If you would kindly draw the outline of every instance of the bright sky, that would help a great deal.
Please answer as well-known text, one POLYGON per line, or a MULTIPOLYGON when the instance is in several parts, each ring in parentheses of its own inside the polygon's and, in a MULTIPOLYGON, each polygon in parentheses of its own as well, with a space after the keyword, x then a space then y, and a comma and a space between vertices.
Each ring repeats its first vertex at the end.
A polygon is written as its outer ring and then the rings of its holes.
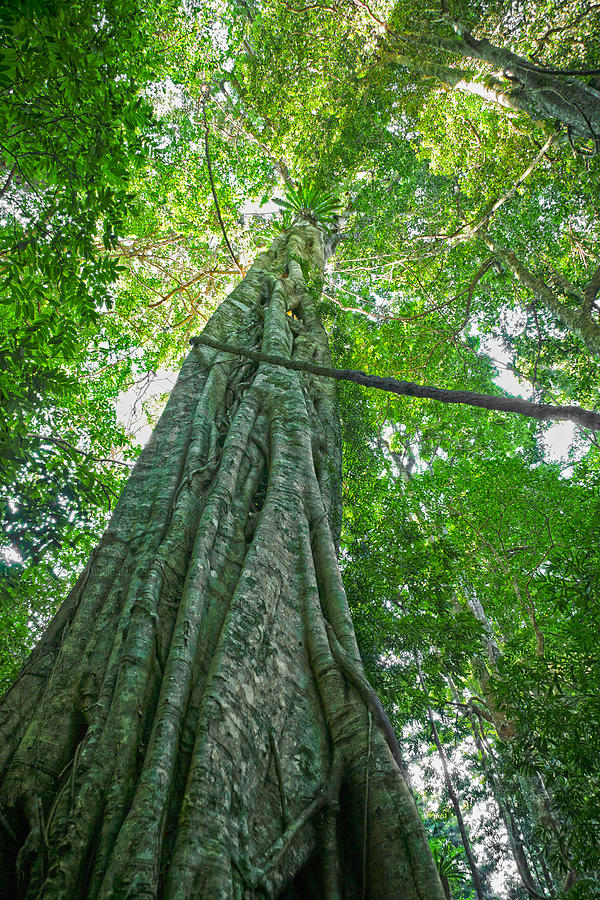
POLYGON ((147 442, 166 401, 164 395, 170 393, 176 381, 178 372, 170 372, 166 370, 160 370, 147 379, 143 379, 119 396, 116 407, 117 418, 124 425, 127 432, 143 447, 147 442))
MULTIPOLYGON (((531 385, 518 379, 508 368, 509 356, 499 340, 487 337, 482 342, 483 352, 489 355, 499 367, 499 375, 494 379, 495 383, 509 394, 529 400, 536 400, 532 396, 531 385)), ((573 443, 577 427, 572 422, 558 422, 547 429, 542 438, 547 460, 553 462, 560 462, 566 460, 570 449, 573 443)))

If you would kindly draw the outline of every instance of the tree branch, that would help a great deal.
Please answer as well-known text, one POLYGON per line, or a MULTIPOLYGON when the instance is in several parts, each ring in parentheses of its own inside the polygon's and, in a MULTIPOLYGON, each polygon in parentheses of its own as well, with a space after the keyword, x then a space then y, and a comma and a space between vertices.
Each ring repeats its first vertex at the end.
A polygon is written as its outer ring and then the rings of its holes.
POLYGON ((591 319, 582 305, 577 309, 572 309, 560 300, 551 288, 540 278, 536 276, 518 259, 513 251, 502 247, 486 233, 484 229, 480 234, 481 239, 500 261, 510 269, 516 279, 529 289, 552 314, 594 354, 600 355, 600 326, 591 319))
POLYGON ((483 394, 469 391, 444 389, 391 378, 367 374, 361 371, 320 366, 304 360, 295 360, 246 349, 218 341, 204 335, 199 335, 190 340, 192 346, 204 345, 220 351, 293 370, 310 373, 318 376, 354 382, 361 385, 391 392, 403 396, 435 400, 446 403, 458 403, 496 411, 519 414, 542 421, 570 420, 583 427, 593 430, 600 430, 600 414, 575 406, 558 406, 535 403, 518 398, 483 394))
POLYGON ((99 463, 122 466, 132 469, 135 463, 116 459, 96 456, 92 453, 80 449, 66 440, 61 438, 31 433, 26 436, 31 439, 34 439, 53 444, 64 450, 70 451, 85 457, 91 460, 99 463))
POLYGON ((203 99, 202 105, 205 133, 205 150, 209 179, 212 193, 215 204, 218 220, 228 249, 232 260, 239 271, 243 275, 244 273, 236 257, 228 237, 221 214, 220 208, 213 178, 211 161, 209 148, 208 135, 209 132, 206 114, 205 102, 203 99))
POLYGON ((548 138, 534 159, 524 172, 520 175, 506 194, 492 204, 488 211, 477 224, 469 225, 468 232, 468 237, 473 237, 486 226, 498 209, 514 196, 520 186, 524 183, 535 168, 545 155, 557 137, 557 133, 553 133, 548 138))

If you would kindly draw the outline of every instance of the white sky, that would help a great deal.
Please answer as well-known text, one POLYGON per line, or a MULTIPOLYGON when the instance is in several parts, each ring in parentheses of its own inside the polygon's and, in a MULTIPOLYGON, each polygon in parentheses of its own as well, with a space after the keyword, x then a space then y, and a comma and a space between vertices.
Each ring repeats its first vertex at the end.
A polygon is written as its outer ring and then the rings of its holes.
MULTIPOLYGON (((516 397, 535 401, 530 384, 519 380, 507 367, 509 362, 509 356, 500 341, 487 336, 482 338, 482 350, 496 362, 500 364, 498 376, 494 379, 495 383, 508 393, 516 397)), ((558 422, 548 428, 541 439, 545 452, 547 460, 551 462, 566 461, 576 433, 576 426, 570 422, 558 422)))
POLYGON ((160 370, 147 379, 133 386, 127 391, 121 394, 117 400, 116 409, 117 418, 124 426, 127 431, 142 448, 146 445, 166 401, 162 399, 165 394, 169 394, 173 388, 179 373, 165 370, 160 370))

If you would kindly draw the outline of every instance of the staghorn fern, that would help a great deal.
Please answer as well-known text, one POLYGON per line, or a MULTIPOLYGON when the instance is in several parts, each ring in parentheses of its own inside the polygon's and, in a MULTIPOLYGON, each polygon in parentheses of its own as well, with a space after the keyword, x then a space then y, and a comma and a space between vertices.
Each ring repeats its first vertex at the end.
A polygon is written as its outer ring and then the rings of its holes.
POLYGON ((446 892, 446 885, 449 889, 459 884, 465 874, 463 864, 463 858, 461 850, 453 845, 448 841, 443 841, 439 839, 434 839, 430 841, 430 847, 438 873, 446 892))
POLYGON ((283 200, 274 200, 286 213, 312 219, 317 223, 325 225, 333 222, 340 207, 339 201, 332 193, 320 190, 314 183, 306 180, 299 183, 298 188, 286 187, 283 200))

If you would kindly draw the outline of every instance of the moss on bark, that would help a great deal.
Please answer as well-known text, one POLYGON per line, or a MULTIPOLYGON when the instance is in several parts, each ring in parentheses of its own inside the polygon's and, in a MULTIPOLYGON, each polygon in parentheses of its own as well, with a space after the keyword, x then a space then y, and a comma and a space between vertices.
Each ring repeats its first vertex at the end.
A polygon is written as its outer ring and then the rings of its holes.
MULTIPOLYGON (((2 874, 12 896, 38 900, 132 898, 214 898, 303 897, 435 900, 444 896, 410 792, 361 685, 361 665, 336 557, 340 523, 340 439, 334 388, 327 380, 198 346, 187 358, 166 409, 123 494, 109 526, 87 568, 0 707, 2 874)), ((327 337, 314 312, 314 290, 323 270, 323 239, 318 227, 303 223, 278 237, 206 325, 209 337, 269 353, 328 363, 327 337)))

